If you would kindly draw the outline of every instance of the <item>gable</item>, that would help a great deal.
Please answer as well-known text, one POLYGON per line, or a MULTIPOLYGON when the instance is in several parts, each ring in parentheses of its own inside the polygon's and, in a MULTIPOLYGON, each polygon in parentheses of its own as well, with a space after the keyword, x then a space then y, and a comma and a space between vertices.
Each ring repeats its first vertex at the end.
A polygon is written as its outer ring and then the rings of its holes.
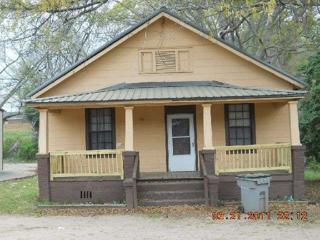
POLYGON ((134 35, 129 37, 117 46, 77 71, 71 72, 70 76, 57 83, 51 85, 49 89, 44 89, 33 97, 42 97, 76 93, 99 89, 111 85, 123 82, 168 81, 178 81, 213 80, 228 83, 235 85, 250 87, 262 87, 282 89, 294 89, 298 86, 288 81, 274 72, 262 67, 232 51, 227 49, 220 44, 214 43, 203 36, 168 18, 168 16, 161 16, 134 35), (139 66, 140 57, 139 52, 152 49, 160 50, 173 49, 187 49, 190 54, 190 66, 191 70, 188 72, 164 73, 141 73, 139 66))

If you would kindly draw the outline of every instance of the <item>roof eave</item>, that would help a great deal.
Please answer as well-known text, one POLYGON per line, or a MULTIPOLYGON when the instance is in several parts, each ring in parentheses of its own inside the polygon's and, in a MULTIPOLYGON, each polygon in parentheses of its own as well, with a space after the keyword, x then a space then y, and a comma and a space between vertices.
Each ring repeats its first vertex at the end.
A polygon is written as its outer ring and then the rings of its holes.
POLYGON ((304 95, 290 96, 280 96, 274 95, 272 96, 252 96, 230 97, 208 98, 186 98, 174 99, 170 98, 166 99, 149 99, 127 100, 123 100, 101 101, 91 101, 75 102, 71 101, 57 102, 38 102, 26 101, 26 105, 33 107, 58 106, 62 106, 75 105, 79 106, 84 105, 97 105, 130 104, 143 104, 148 103, 152 104, 155 103, 170 102, 174 103, 185 102, 228 102, 237 101, 235 102, 264 101, 275 101, 275 100, 279 101, 284 100, 284 101, 288 100, 299 100, 304 98, 304 95))

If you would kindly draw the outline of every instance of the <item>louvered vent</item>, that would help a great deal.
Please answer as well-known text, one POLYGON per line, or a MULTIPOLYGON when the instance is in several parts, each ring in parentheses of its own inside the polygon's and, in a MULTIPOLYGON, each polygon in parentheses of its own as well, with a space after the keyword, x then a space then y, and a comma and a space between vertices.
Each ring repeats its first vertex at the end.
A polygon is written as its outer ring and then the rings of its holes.
POLYGON ((156 50, 155 55, 156 72, 175 72, 176 70, 176 55, 175 51, 157 51, 156 50))
POLYGON ((169 49, 163 50, 165 49, 159 50, 160 49, 155 50, 149 49, 151 50, 144 50, 140 52, 140 71, 143 73, 162 73, 185 72, 191 72, 190 65, 190 61, 189 50, 185 49, 169 49))

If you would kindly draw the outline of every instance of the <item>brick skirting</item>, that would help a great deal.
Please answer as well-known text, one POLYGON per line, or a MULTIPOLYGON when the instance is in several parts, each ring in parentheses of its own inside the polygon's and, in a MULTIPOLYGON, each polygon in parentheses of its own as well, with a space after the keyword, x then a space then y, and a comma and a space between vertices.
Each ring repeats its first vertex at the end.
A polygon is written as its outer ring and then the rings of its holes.
MULTIPOLYGON (((138 152, 123 152, 124 164, 124 179, 103 179, 95 180, 88 178, 82 177, 75 180, 70 179, 50 181, 50 166, 49 164, 50 154, 37 154, 38 166, 39 196, 39 200, 46 200, 59 203, 101 203, 126 202, 128 208, 134 208, 138 205, 136 179, 139 178, 138 170, 139 156, 138 152)), ((236 183, 235 175, 224 175, 216 176, 214 173, 214 159, 215 152, 212 150, 206 150, 199 153, 206 171, 206 176, 203 175, 205 196, 206 203, 212 205, 216 204, 218 200, 240 200, 240 189, 236 183)), ((292 174, 273 174, 270 187, 270 200, 281 200, 287 197, 293 196, 296 201, 304 197, 304 148, 301 146, 292 146, 292 174)))
POLYGON ((92 181, 88 180, 86 181, 53 181, 50 183, 51 189, 51 201, 59 203, 97 203, 101 204, 106 203, 113 203, 115 202, 120 203, 124 202, 125 198, 124 189, 123 185, 122 180, 112 180, 92 181))

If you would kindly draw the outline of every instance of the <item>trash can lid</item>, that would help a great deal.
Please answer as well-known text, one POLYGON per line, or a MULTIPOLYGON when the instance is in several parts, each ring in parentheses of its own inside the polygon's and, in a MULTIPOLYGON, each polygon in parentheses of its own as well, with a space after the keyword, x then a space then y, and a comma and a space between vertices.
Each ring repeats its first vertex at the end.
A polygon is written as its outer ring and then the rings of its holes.
POLYGON ((237 178, 244 178, 251 179, 264 178, 272 176, 270 174, 260 173, 255 173, 253 174, 243 174, 237 175, 237 178))

